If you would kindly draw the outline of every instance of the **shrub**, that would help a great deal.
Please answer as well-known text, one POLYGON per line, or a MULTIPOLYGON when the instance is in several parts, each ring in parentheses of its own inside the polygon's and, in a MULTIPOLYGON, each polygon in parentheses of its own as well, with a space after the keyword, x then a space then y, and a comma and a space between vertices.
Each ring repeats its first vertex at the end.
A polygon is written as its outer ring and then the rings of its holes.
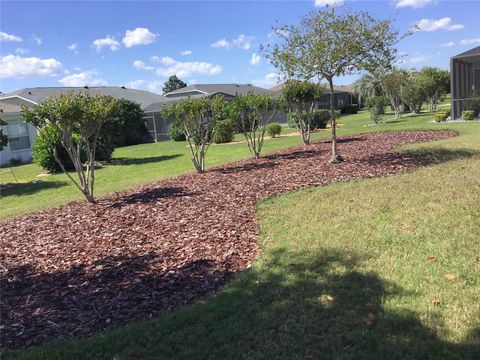
POLYGON ((49 126, 48 126, 38 133, 35 143, 32 149, 32 156, 33 162, 49 172, 58 172, 62 171, 61 167, 57 163, 53 155, 53 150, 47 138, 54 142, 57 155, 67 171, 74 170, 73 163, 65 149, 61 144, 59 135, 55 129, 49 126))
POLYGON ((445 122, 447 118, 447 113, 442 111, 440 111, 435 113, 435 121, 438 122, 445 122))
POLYGON ((463 120, 467 121, 471 121, 474 120, 474 111, 472 110, 465 110, 463 111, 462 112, 462 116, 463 120))
POLYGON ((324 129, 326 128, 328 123, 331 119, 331 115, 330 110, 325 109, 321 109, 314 112, 312 120, 311 127, 312 130, 319 129, 324 129))
POLYGON ((357 114, 358 112, 358 104, 350 104, 352 105, 347 105, 341 109, 341 114, 357 114))
POLYGON ((382 114, 384 114, 384 109, 387 104, 387 99, 383 96, 373 96, 375 97, 370 97, 366 102, 367 107, 370 113, 372 121, 376 124, 380 122, 382 114))
POLYGON ((273 123, 268 124, 266 128, 266 131, 269 136, 273 138, 281 134, 282 129, 281 125, 275 122, 271 122, 273 123))
POLYGON ((172 123, 171 123, 168 130, 168 134, 171 140, 176 141, 186 141, 186 138, 184 133, 180 126, 175 122, 174 122, 172 123))
POLYGON ((221 120, 216 123, 214 127, 213 138, 213 142, 219 144, 232 142, 234 138, 234 125, 233 121, 229 120, 221 120))

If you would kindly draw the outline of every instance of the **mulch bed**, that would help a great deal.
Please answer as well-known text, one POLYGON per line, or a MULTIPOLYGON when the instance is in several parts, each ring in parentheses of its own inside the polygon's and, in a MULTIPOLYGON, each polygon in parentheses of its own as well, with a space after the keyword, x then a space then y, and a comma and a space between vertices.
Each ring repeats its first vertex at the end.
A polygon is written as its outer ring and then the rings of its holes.
POLYGON ((254 208, 256 202, 265 197, 301 188, 357 178, 384 176, 425 164, 426 160, 416 156, 392 152, 393 146, 451 137, 456 133, 448 131, 424 132, 376 133, 345 137, 339 142, 339 150, 346 161, 338 165, 329 164, 331 142, 327 141, 314 143, 305 149, 301 146, 273 153, 258 160, 247 160, 212 169, 203 174, 192 173, 101 198, 96 205, 78 202, 1 222, 2 246, 0 256, 1 294, 1 339, 5 348, 27 347, 40 344, 47 340, 91 335, 109 327, 147 318, 179 308, 218 289, 236 273, 248 267, 256 257, 258 248, 255 238, 258 233, 254 208))

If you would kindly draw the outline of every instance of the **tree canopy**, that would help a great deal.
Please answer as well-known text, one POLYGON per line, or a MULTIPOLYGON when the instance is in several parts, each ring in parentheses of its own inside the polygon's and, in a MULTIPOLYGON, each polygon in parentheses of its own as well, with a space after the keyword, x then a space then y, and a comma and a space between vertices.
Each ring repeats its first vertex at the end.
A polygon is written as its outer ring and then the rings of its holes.
POLYGON ((188 85, 175 75, 171 75, 168 79, 164 84, 163 88, 162 89, 164 94, 180 89, 187 86, 188 85))

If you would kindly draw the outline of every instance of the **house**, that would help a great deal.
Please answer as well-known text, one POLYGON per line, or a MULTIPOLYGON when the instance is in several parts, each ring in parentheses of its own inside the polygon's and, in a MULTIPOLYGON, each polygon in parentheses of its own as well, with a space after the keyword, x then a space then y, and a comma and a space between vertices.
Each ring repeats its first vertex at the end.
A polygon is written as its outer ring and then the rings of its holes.
POLYGON ((454 120, 460 118, 463 110, 474 110, 476 117, 480 117, 480 46, 454 56, 450 59, 451 93, 451 115, 454 120))
POLYGON ((137 102, 144 109, 149 105, 155 102, 160 101, 165 97, 146 91, 113 86, 95 87, 86 87, 45 87, 25 88, 9 93, 0 96, 0 118, 8 124, 3 126, 4 134, 8 136, 12 139, 3 151, 0 152, 0 165, 7 165, 12 162, 27 162, 31 160, 32 154, 32 146, 34 145, 37 132, 33 126, 22 121, 20 112, 22 106, 32 107, 50 98, 59 96, 70 91, 86 93, 93 95, 107 95, 119 99, 125 99, 137 102))
MULTIPOLYGON (((215 96, 219 95, 230 101, 237 95, 245 95, 251 92, 257 94, 261 94, 275 96, 274 92, 270 90, 248 84, 195 84, 167 93, 160 101, 153 103, 145 109, 145 122, 149 138, 144 140, 157 142, 169 139, 168 134, 168 130, 169 124, 167 120, 162 117, 162 109, 172 103, 189 97, 198 98, 215 96)), ((286 117, 283 111, 277 111, 272 121, 282 123, 286 123, 286 117)))

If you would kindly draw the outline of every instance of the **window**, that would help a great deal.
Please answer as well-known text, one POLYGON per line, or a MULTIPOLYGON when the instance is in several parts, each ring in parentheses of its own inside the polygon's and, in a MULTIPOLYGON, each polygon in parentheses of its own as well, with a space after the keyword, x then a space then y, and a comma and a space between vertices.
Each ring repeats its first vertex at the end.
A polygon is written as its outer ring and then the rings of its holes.
POLYGON ((30 142, 28 131, 28 127, 27 124, 21 121, 7 121, 7 127, 6 131, 9 138, 9 145, 11 151, 16 151, 28 149, 31 147, 30 142))

